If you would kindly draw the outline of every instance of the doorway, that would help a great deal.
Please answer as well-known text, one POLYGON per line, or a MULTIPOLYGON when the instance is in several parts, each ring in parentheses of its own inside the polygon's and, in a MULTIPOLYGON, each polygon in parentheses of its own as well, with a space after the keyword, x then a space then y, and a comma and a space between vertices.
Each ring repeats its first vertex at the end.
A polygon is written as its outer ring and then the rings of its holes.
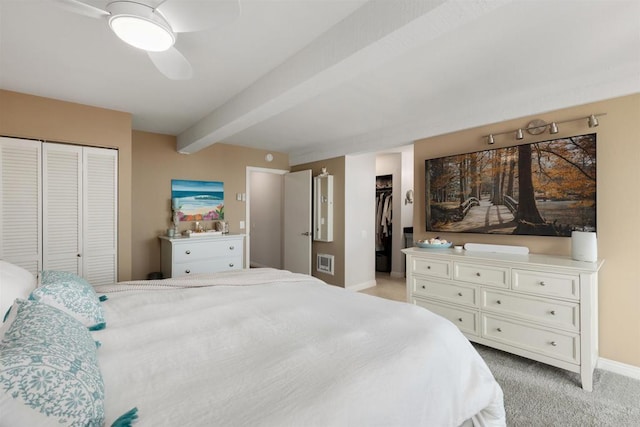
POLYGON ((245 257, 247 267, 268 267, 288 270, 299 273, 311 274, 311 170, 295 172, 263 168, 247 167, 246 184, 246 243, 245 257))
POLYGON ((247 254, 248 266, 253 268, 260 267, 283 268, 283 244, 282 240, 283 232, 283 177, 288 171, 257 168, 248 168, 247 187, 247 204, 246 208, 247 228, 247 247, 251 247, 247 254))
POLYGON ((375 216, 376 220, 375 225, 376 258, 375 263, 377 272, 391 273, 392 243, 393 229, 392 225, 393 203, 393 177, 390 173, 389 175, 380 175, 376 176, 376 209, 375 216))
POLYGON ((413 146, 409 145, 392 150, 376 153, 376 177, 381 177, 380 181, 376 180, 376 202, 381 193, 387 192, 391 194, 389 215, 392 219, 388 227, 388 235, 387 244, 381 248, 378 240, 376 246, 376 276, 387 275, 393 278, 405 278, 405 258, 401 250, 407 246, 405 233, 406 229, 413 226, 413 198, 408 196, 408 192, 413 192, 414 176, 414 165, 413 146), (379 250, 387 248, 387 252, 382 252, 387 258, 377 256, 379 250))

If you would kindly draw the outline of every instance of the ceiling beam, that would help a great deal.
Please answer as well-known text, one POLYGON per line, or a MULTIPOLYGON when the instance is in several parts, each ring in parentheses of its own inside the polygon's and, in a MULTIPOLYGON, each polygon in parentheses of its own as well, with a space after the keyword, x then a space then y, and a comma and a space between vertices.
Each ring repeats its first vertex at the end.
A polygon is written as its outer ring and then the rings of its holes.
POLYGON ((193 153, 225 139, 306 101, 326 91, 354 78, 467 23, 498 7, 502 6, 512 0, 371 0, 352 14, 226 103, 215 110, 179 135, 177 139, 177 150, 182 153, 193 153))

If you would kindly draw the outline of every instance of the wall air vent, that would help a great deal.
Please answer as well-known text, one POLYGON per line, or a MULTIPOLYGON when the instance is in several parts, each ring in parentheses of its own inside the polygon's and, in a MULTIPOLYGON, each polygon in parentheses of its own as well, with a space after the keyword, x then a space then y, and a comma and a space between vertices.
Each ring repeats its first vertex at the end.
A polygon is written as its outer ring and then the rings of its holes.
POLYGON ((334 275, 334 256, 326 254, 317 254, 317 271, 320 272, 329 274, 334 275))

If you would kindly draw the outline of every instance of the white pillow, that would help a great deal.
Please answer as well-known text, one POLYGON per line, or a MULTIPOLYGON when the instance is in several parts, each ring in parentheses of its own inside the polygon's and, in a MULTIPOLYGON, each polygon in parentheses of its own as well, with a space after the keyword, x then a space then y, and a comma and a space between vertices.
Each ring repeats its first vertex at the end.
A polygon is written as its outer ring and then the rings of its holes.
POLYGON ((35 276, 25 269, 16 265, 0 259, 0 324, 9 309, 17 298, 27 299, 32 291, 36 288, 37 280, 35 276))

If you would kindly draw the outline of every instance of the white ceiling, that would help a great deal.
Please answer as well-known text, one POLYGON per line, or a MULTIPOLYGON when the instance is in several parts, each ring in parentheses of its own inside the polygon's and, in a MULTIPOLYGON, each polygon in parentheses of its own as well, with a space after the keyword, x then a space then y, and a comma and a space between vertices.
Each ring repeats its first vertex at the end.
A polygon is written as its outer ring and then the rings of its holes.
MULTIPOLYGON (((145 53, 124 44, 111 33, 106 22, 71 13, 51 0, 0 0, 0 88, 132 113, 134 129, 178 135, 178 151, 193 153, 211 144, 221 142, 289 153, 292 165, 357 152, 371 152, 406 144, 416 139, 604 99, 640 92, 640 0, 524 0, 241 0, 241 17, 227 26, 201 32, 179 34, 176 46, 193 65, 195 77, 187 81, 171 81, 157 71, 145 53)), ((102 9, 108 0, 85 0, 102 9)), ((193 3, 197 0, 166 0, 193 3)))

